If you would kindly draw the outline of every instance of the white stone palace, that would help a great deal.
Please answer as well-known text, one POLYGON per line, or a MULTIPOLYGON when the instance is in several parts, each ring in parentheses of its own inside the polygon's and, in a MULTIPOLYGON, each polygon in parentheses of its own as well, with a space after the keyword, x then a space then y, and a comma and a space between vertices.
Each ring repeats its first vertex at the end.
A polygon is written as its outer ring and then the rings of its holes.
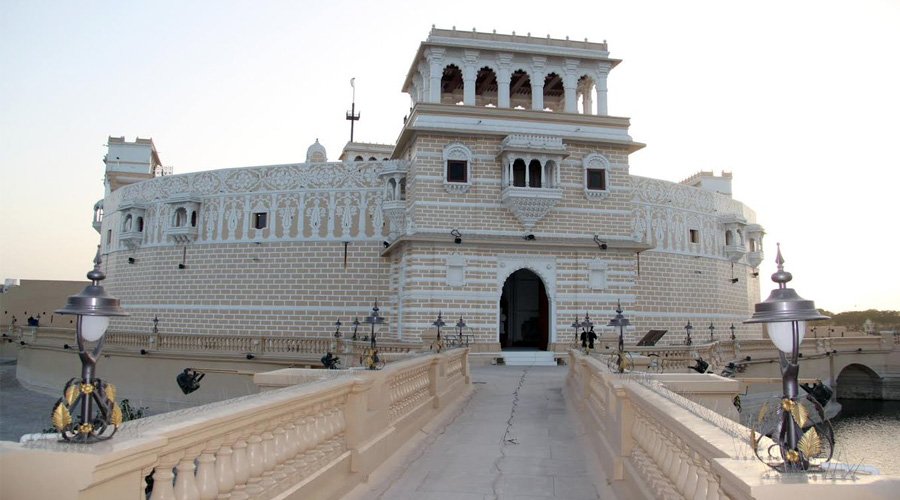
POLYGON ((325 148, 315 140, 302 163, 228 169, 174 175, 164 170, 152 140, 110 137, 106 166, 106 195, 95 207, 94 226, 101 233, 109 293, 119 297, 131 316, 113 321, 112 331, 148 332, 155 316, 161 333, 309 337, 331 335, 335 321, 363 320, 376 301, 387 321, 380 331, 381 337, 414 342, 435 334, 432 323, 440 311, 451 327, 462 316, 477 353, 519 348, 561 352, 574 341, 572 322, 590 314, 599 334, 613 335, 607 325, 619 300, 631 325, 626 333, 631 343, 651 329, 668 330, 666 343, 681 343, 686 322, 693 321, 698 339, 727 336, 733 323, 738 338, 761 338, 760 326, 743 324, 760 296, 756 269, 762 259, 763 230, 751 209, 731 197, 731 173, 700 172, 679 183, 630 175, 629 155, 644 146, 629 135, 630 119, 607 115, 607 77, 619 61, 610 57, 606 43, 434 29, 416 52, 403 86, 412 106, 394 146, 349 142, 337 161, 328 161, 325 148))

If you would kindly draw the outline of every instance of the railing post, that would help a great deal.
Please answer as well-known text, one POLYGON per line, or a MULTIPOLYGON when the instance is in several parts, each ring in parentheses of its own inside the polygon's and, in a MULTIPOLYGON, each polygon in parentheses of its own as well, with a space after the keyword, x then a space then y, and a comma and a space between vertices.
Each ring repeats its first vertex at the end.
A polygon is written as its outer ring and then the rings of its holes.
POLYGON ((213 439, 208 442, 198 458, 198 463, 196 477, 196 483, 200 500, 214 500, 218 495, 219 491, 215 465, 216 459, 214 453, 221 447, 222 439, 213 439))
POLYGON ((175 480, 174 490, 175 496, 178 500, 199 500, 200 496, 195 479, 195 467, 194 460, 202 449, 202 444, 201 447, 193 447, 186 450, 183 454, 181 459, 176 466, 177 474, 175 480))
POLYGON ((180 458, 179 454, 174 454, 161 457, 158 464, 153 471, 153 487, 150 500, 176 500, 173 484, 174 475, 173 468, 180 458))
POLYGON ((443 375, 446 373, 446 364, 447 354, 437 354, 432 360, 429 367, 429 391, 432 398, 432 408, 441 408, 441 402, 440 398, 445 386, 443 375))
POLYGON ((350 472, 368 472, 363 470, 361 459, 360 450, 364 445, 365 438, 368 435, 366 425, 369 420, 369 414, 366 403, 367 394, 373 385, 371 378, 355 380, 347 399, 345 415, 345 432, 347 445, 351 452, 350 472))

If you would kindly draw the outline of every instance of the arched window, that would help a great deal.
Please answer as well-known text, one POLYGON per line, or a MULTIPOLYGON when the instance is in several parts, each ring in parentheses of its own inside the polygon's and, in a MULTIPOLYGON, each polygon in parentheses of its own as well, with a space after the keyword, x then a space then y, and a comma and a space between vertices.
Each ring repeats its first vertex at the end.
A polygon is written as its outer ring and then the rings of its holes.
POLYGON ((197 225, 197 213, 196 211, 192 211, 190 221, 191 219, 191 227, 196 227, 197 225))
POLYGON ((543 168, 541 162, 535 159, 529 162, 528 169, 528 174, 529 178, 528 182, 528 186, 534 188, 538 188, 542 187, 543 168))
POLYGON ((138 217, 137 220, 137 231, 139 232, 143 232, 144 226, 144 221, 143 217, 138 217))
POLYGON ((471 150, 462 144, 458 143, 454 143, 445 147, 443 152, 444 174, 444 184, 447 191, 453 193, 467 192, 472 183, 471 174, 472 155, 471 150))
POLYGON ((526 165, 524 160, 520 159, 516 159, 513 164, 513 177, 512 182, 514 187, 526 187, 526 165))
POLYGON ((585 196, 589 199, 594 199, 605 198, 610 194, 609 185, 609 162, 604 156, 597 153, 592 153, 584 157, 583 161, 584 175, 584 188, 585 196))
POLYGON ((392 201, 395 199, 397 191, 397 182, 395 178, 390 178, 388 181, 388 189, 386 195, 386 201, 392 201))
POLYGON ((734 244, 734 239, 733 234, 731 230, 727 230, 725 233, 725 245, 730 246, 734 244))
POLYGON ((133 223, 133 219, 131 214, 129 214, 125 216, 123 223, 123 232, 130 232, 132 229, 133 223))
POLYGON ((475 84, 476 106, 491 106, 496 107, 498 103, 498 86, 495 71, 489 67, 483 67, 478 71, 475 84))
POLYGON ((532 89, 529 74, 520 68, 511 74, 510 85, 510 107, 520 109, 530 109, 532 101, 532 89))
POLYGON ((377 158, 373 157, 371 157, 370 156, 369 161, 377 161, 377 158))
POLYGON ((550 73, 545 77, 543 91, 543 100, 545 110, 557 112, 561 112, 565 110, 565 99, 563 81, 561 77, 555 73, 550 73))
POLYGON ((173 227, 184 227, 187 222, 187 212, 184 207, 180 207, 176 209, 173 218, 173 224, 172 222, 173 227))
POLYGON ((450 64, 444 68, 441 83, 441 103, 446 104, 456 104, 463 101, 464 84, 462 71, 455 64, 450 64))
POLYGON ((361 156, 357 155, 354 159, 354 161, 364 161, 364 158, 361 156))

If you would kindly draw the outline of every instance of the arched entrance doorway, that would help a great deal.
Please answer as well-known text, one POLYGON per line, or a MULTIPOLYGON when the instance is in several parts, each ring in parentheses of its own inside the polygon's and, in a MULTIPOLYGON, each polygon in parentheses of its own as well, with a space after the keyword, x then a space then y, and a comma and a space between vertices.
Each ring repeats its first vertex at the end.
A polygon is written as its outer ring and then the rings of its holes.
POLYGON ((547 350, 549 338, 549 304, 546 289, 540 277, 532 271, 525 269, 520 269, 509 276, 504 283, 500 303, 500 332, 499 339, 502 349, 512 349, 517 348, 547 350))

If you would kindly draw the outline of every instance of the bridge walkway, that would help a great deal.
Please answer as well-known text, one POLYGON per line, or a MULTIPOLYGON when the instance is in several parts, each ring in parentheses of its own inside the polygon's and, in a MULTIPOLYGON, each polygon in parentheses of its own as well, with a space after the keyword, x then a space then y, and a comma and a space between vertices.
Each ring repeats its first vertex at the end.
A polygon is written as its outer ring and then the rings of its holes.
POLYGON ((614 498, 596 463, 596 456, 582 444, 583 431, 562 394, 568 371, 567 367, 521 366, 488 366, 471 368, 474 393, 458 412, 423 432, 374 475, 345 498, 352 499, 480 500, 519 499, 579 499, 614 498))

